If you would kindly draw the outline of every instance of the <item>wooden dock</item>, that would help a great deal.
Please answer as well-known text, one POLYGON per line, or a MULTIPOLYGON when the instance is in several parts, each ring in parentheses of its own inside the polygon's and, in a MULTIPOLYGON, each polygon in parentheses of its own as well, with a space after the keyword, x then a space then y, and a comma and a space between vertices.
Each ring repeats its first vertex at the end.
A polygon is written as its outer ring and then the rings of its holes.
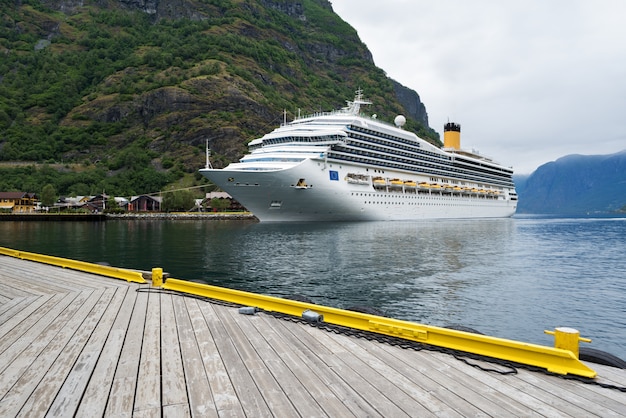
MULTIPOLYGON (((237 308, 196 298, 161 292, 157 289, 0 255, 0 417, 83 416, 215 417, 220 416, 249 417, 357 417, 372 416, 395 417, 461 416, 626 417, 626 392, 520 368, 517 374, 504 375, 475 368, 446 353, 419 351, 324 331, 306 324, 283 320, 267 314, 241 315, 237 308)), ((592 364, 599 375, 597 382, 622 387, 626 386, 626 370, 592 364)))

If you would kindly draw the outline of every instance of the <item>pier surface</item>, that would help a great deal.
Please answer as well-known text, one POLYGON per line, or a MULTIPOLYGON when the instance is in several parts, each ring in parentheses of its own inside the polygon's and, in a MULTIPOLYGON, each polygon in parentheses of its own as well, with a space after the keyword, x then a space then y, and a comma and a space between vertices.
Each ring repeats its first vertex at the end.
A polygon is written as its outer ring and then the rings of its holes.
MULTIPOLYGON (((382 416, 387 417, 469 416, 626 417, 626 392, 525 369, 506 375, 480 370, 448 354, 424 350, 419 351, 321 330, 306 324, 288 321, 263 313, 242 316, 235 307, 165 292, 142 285, 0 255, 0 417, 78 416, 197 417, 235 416, 240 417, 382 416)), ((598 372, 597 383, 626 387, 626 370, 593 364, 592 368, 598 372)))

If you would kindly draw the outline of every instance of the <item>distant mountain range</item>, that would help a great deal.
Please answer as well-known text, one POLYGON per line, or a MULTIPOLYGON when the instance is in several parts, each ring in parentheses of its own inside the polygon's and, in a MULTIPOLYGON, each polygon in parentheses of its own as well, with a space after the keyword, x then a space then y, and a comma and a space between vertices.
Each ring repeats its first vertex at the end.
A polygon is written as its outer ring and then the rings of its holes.
POLYGON ((626 150, 617 153, 608 155, 569 155, 543 165, 529 176, 515 176, 516 187, 519 197, 518 214, 561 214, 565 215, 596 214, 626 212, 626 150))

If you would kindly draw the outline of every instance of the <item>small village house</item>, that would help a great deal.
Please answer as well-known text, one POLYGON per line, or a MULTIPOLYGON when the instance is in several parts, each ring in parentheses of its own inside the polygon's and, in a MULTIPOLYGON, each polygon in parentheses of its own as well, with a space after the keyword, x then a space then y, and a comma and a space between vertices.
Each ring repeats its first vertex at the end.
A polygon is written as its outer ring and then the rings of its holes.
POLYGON ((129 212, 157 212, 161 210, 162 197, 160 196, 138 195, 140 196, 132 196, 127 206, 129 212))
POLYGON ((19 192, 0 192, 0 211, 12 213, 34 213, 37 209, 39 202, 35 193, 19 192))

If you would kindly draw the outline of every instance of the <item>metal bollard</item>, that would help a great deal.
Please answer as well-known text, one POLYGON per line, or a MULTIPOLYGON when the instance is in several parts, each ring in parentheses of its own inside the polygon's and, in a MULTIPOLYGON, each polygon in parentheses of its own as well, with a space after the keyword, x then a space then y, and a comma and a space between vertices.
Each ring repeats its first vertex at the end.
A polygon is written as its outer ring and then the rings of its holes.
POLYGON ((161 268, 153 268, 152 271, 152 286, 155 287, 162 287, 163 281, 163 269, 161 268))
POLYGON ((544 333, 555 336, 555 340, 554 344, 555 348, 563 349, 570 351, 574 354, 576 358, 579 358, 579 341, 586 342, 590 342, 593 340, 586 338, 581 338, 578 330, 572 328, 566 327, 556 327, 555 331, 551 331, 545 330, 544 333))

